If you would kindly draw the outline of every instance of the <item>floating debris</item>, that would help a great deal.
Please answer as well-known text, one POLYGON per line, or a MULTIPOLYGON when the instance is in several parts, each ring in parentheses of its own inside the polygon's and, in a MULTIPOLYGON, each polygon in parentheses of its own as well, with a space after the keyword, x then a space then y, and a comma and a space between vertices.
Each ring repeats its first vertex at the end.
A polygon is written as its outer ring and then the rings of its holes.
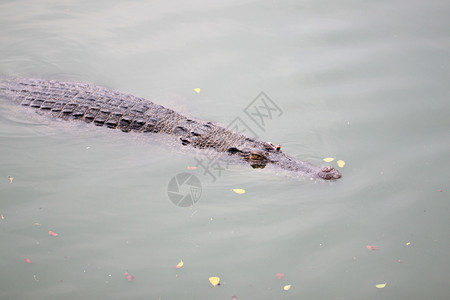
POLYGON ((345 161, 341 160, 339 160, 338 159, 337 164, 340 168, 343 168, 345 165, 346 164, 345 161))
POLYGON ((127 280, 130 281, 134 280, 135 277, 127 272, 125 272, 124 275, 127 280))
POLYGON ((366 248, 370 250, 379 250, 379 248, 377 246, 373 245, 366 245, 366 248))
POLYGON ((49 231, 48 234, 54 237, 57 237, 59 234, 52 231, 49 231))
POLYGON ((238 194, 243 194, 247 192, 243 189, 233 189, 234 192, 238 194))
POLYGON ((184 264, 182 260, 180 260, 180 262, 174 267, 177 269, 181 269, 179 268, 183 267, 184 264))
POLYGON ((220 285, 220 278, 218 277, 210 277, 209 280, 210 283, 214 286, 220 285))

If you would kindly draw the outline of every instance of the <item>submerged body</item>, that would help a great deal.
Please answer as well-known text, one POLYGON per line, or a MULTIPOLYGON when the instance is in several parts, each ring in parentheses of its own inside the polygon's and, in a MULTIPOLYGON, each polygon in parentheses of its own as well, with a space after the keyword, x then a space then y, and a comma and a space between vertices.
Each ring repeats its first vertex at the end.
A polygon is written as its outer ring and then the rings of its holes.
POLYGON ((67 120, 78 120, 127 132, 131 131, 161 133, 175 136, 181 145, 191 147, 203 149, 213 149, 218 152, 222 152, 248 163, 255 168, 262 168, 269 164, 284 170, 292 171, 297 175, 330 180, 341 178, 341 174, 332 167, 319 167, 300 160, 283 152, 279 148, 267 143, 250 138, 210 122, 190 119, 162 106, 145 99, 90 84, 49 80, 12 78, 0 80, 0 95, 10 99, 19 104, 30 107, 55 117, 67 120))

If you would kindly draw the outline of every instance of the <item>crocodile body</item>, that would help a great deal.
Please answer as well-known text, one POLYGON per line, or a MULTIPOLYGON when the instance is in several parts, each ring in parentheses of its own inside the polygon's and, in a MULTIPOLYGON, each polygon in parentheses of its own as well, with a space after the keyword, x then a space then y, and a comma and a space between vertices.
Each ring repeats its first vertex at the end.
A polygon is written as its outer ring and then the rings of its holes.
POLYGON ((68 120, 77 120, 127 132, 161 133, 175 136, 181 145, 204 149, 213 149, 218 152, 223 152, 234 158, 238 158, 256 168, 262 168, 269 164, 293 172, 298 175, 331 180, 340 178, 341 174, 332 167, 318 167, 287 154, 267 143, 253 139, 232 131, 213 123, 188 118, 172 110, 145 99, 91 84, 50 80, 15 78, 0 79, 0 96, 10 99, 15 103, 30 107, 57 118, 68 120))

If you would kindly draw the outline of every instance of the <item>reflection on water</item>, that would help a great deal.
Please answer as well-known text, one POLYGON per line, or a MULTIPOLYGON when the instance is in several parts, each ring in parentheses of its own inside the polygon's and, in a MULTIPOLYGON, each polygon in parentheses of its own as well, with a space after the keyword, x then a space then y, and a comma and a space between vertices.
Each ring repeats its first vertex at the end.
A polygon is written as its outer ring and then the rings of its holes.
POLYGON ((63 2, 50 0, 44 3, 29 1, 5 1, 0 4, 0 75, 25 76, 91 82, 147 98, 188 115, 226 125, 240 117, 263 140, 282 145, 282 150, 318 165, 326 165, 322 158, 336 158, 331 164, 343 173, 342 180, 324 183, 289 177, 272 170, 231 165, 214 181, 198 169, 194 170, 196 153, 188 153, 155 136, 131 135, 95 127, 43 119, 0 102, 0 230, 2 242, 0 249, 0 299, 94 298, 229 299, 234 295, 239 299, 373 299, 445 299, 450 292, 447 275, 449 266, 448 215, 449 142, 448 65, 449 8, 445 0, 428 3, 404 1, 343 3, 308 1, 199 1, 63 2), (168 198, 168 183, 179 173, 193 174, 201 183, 201 196, 193 206, 178 207, 168 198), (262 90, 284 112, 262 129, 246 115, 246 108, 262 90), (209 277, 220 277, 220 286, 212 287, 209 277), (337 167, 336 160, 346 161, 344 168, 337 167), (232 189, 243 189, 245 193, 237 194, 232 189), (181 268, 174 268, 181 260, 185 263, 181 268))

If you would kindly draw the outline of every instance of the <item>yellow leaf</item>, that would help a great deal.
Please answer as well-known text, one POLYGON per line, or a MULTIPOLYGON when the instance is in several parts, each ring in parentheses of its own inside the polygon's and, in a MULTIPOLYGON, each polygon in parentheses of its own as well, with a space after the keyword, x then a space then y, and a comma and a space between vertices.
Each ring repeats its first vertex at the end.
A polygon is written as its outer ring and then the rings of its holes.
POLYGON ((243 189, 233 189, 234 192, 238 194, 244 194, 246 191, 243 189))
POLYGON ((180 260, 180 262, 174 267, 177 269, 181 268, 184 264, 182 260, 180 260))
POLYGON ((282 288, 286 291, 290 290, 291 286, 292 285, 286 285, 282 288))
POLYGON ((8 181, 9 179, 10 183, 12 183, 14 179, 13 177, 8 176, 8 181))
POLYGON ((387 284, 387 282, 382 284, 378 284, 377 283, 376 288, 382 289, 383 287, 384 289, 387 284))
POLYGON ((409 242, 407 242, 406 245, 408 246, 412 243, 409 242))
POLYGON ((346 163, 344 163, 346 162, 342 160, 338 160, 337 163, 338 166, 342 168, 344 167, 346 163))
POLYGON ((201 89, 200 91, 200 88, 195 88, 194 91, 198 93, 200 93, 201 89))
POLYGON ((220 278, 218 277, 210 277, 209 280, 212 285, 215 286, 219 285, 220 282, 220 278))
POLYGON ((330 157, 322 159, 326 162, 331 162, 336 158, 331 158, 330 157))

